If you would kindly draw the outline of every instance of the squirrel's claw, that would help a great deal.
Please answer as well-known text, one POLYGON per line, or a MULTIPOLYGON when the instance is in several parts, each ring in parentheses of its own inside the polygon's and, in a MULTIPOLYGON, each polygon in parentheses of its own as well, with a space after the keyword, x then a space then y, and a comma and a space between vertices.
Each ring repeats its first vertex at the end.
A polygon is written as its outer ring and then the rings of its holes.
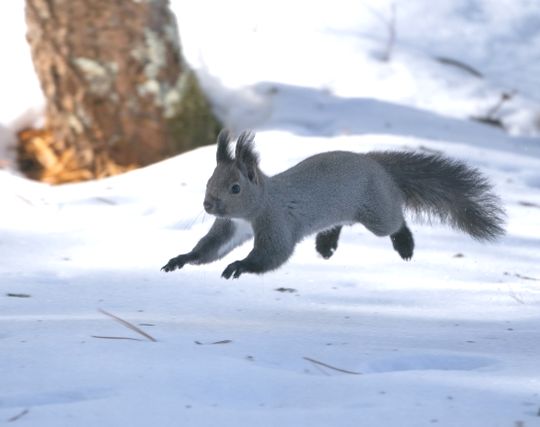
POLYGON ((173 271, 176 269, 180 269, 184 266, 185 262, 182 255, 179 256, 171 259, 170 259, 167 264, 162 267, 160 271, 169 272, 173 271))
POLYGON ((243 265, 241 261, 236 261, 228 265, 227 268, 223 271, 222 276, 223 278, 228 279, 232 276, 234 280, 235 279, 239 278, 242 273, 246 271, 247 271, 243 265))
POLYGON ((170 272, 176 269, 176 265, 172 262, 174 260, 170 260, 168 263, 161 268, 161 271, 168 272, 170 272))

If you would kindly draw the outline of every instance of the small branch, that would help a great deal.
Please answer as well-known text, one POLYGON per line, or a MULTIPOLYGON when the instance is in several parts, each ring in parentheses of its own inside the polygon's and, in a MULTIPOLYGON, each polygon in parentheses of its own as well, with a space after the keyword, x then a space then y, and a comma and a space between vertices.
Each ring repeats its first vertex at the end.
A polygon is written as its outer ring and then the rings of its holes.
POLYGON ((527 207, 540 208, 540 204, 534 203, 535 202, 523 201, 518 201, 517 203, 522 206, 527 207))
POLYGON ((471 116, 470 119, 477 122, 487 125, 499 128, 503 130, 505 130, 504 126, 500 119, 495 118, 491 118, 483 116, 471 116))
POLYGON ((214 342, 205 343, 198 341, 194 341, 195 344, 200 345, 212 345, 227 344, 232 342, 232 340, 226 339, 227 340, 223 340, 214 342))
POLYGON ((6 293, 7 298, 8 297, 25 298, 30 298, 31 296, 30 294, 20 293, 6 293))
POLYGON ((12 422, 16 421, 24 416, 29 413, 29 409, 24 409, 19 413, 12 417, 8 419, 7 418, 7 422, 12 422))
POLYGON ((505 92, 501 93, 501 95, 496 105, 495 105, 487 112, 486 116, 489 118, 495 119, 497 114, 503 105, 505 103, 512 99, 516 94, 517 92, 518 91, 514 90, 510 92, 505 92))
POLYGON ((293 288, 281 287, 274 289, 275 291, 285 293, 293 293, 297 292, 297 290, 293 288))
POLYGON ((483 74, 471 66, 461 61, 454 59, 446 57, 440 56, 436 56, 434 59, 443 64, 454 66, 463 70, 478 78, 484 78, 483 74))
POLYGON ((99 336, 93 335, 90 337, 95 338, 102 339, 121 340, 126 340, 143 341, 142 339, 129 337, 124 337, 106 336, 99 336))
POLYGON ((525 280, 536 281, 540 281, 540 279, 532 277, 526 276, 517 273, 514 275, 518 278, 525 280))
POLYGON ((524 300, 515 293, 513 289, 509 286, 509 296, 513 299, 520 304, 521 304, 525 305, 526 304, 524 300))
POLYGON ((392 52, 395 44, 396 38, 396 7, 395 3, 391 3, 390 8, 390 16, 386 17, 384 14, 377 10, 366 5, 365 6, 373 16, 377 18, 386 28, 388 34, 384 51, 381 54, 379 59, 382 61, 387 62, 391 59, 392 52))
POLYGON ((126 327, 143 336, 150 341, 154 342, 158 341, 150 335, 143 331, 141 329, 125 320, 118 317, 102 309, 99 309, 99 313, 100 312, 105 315, 110 317, 120 323, 126 327))
POLYGON ((382 58, 384 62, 390 61, 396 38, 396 7, 395 3, 391 3, 391 14, 389 19, 386 23, 388 32, 388 37, 385 51, 382 58))
POLYGON ((512 99, 517 92, 516 90, 509 92, 503 92, 500 97, 496 104, 488 110, 486 114, 482 116, 472 116, 471 119, 482 123, 505 129, 504 125, 498 114, 502 106, 507 102, 512 99))
POLYGON ((27 204, 31 206, 35 206, 35 204, 25 197, 21 195, 17 194, 16 196, 21 200, 27 204))
MULTIPOLYGON (((524 280, 535 281, 540 281, 540 279, 533 277, 522 275, 518 273, 513 273, 513 276, 524 280)), ((510 276, 511 274, 508 272, 507 272, 502 273, 506 276, 510 276)))
POLYGON ((109 198, 103 197, 96 197, 95 200, 96 200, 103 203, 110 205, 117 205, 118 203, 116 201, 108 199, 109 198))
POLYGON ((362 373, 343 369, 324 363, 308 357, 303 357, 303 359, 308 361, 316 365, 322 366, 336 371, 348 374, 355 375, 362 375, 362 373))

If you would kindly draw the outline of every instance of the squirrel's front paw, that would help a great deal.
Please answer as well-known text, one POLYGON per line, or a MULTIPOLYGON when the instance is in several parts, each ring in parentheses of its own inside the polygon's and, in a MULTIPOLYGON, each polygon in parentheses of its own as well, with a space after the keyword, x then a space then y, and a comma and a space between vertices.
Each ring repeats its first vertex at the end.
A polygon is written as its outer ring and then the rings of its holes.
POLYGON ((230 264, 229 264, 227 268, 223 271, 222 276, 223 278, 228 279, 232 276, 234 279, 239 278, 242 273, 247 271, 245 265, 246 264, 241 261, 236 261, 230 264))
POLYGON ((176 269, 181 269, 185 264, 188 260, 186 255, 180 255, 178 256, 173 258, 169 260, 167 264, 161 268, 162 271, 169 272, 173 271, 176 269))

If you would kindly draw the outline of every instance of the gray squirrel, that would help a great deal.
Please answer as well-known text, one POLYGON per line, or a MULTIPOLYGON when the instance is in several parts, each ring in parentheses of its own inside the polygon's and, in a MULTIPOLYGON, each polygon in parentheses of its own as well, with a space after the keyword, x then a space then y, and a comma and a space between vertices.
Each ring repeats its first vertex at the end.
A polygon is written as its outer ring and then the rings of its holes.
POLYGON ((243 273, 264 273, 278 268, 290 258, 297 243, 307 236, 316 233, 316 250, 327 260, 337 248, 339 236, 343 225, 361 224, 376 236, 390 236, 393 247, 405 261, 412 258, 414 246, 413 236, 404 218, 404 208, 429 218, 435 217, 479 240, 493 240, 504 233, 503 224, 505 214, 488 181, 476 170, 461 162, 438 155, 396 151, 369 152, 364 154, 341 151, 334 151, 317 154, 274 176, 267 176, 259 169, 259 158, 253 147, 254 133, 247 131, 240 134, 233 157, 229 132, 224 130, 219 134, 217 142, 217 165, 207 184, 203 206, 207 213, 214 215, 216 219, 209 231, 191 251, 171 259, 162 269, 167 272, 182 268, 186 264, 205 264, 219 259, 250 238, 254 236, 254 247, 245 259, 233 262, 221 273, 224 278, 237 278, 243 273))

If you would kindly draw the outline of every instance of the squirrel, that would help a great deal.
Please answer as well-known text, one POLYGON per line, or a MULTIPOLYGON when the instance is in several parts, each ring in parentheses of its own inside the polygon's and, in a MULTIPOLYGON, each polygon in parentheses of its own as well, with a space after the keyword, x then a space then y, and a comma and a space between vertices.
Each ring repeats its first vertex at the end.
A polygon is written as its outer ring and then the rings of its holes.
POLYGON ((316 249, 323 258, 329 259, 337 248, 342 226, 359 223, 377 236, 389 236, 393 247, 405 261, 413 257, 414 243, 413 236, 404 218, 404 208, 428 218, 437 217, 440 221, 466 233, 478 240, 491 241, 505 233, 503 226, 505 213, 488 180, 477 170, 461 162, 438 155, 403 151, 374 151, 363 154, 343 151, 334 151, 317 154, 274 176, 267 176, 259 169, 259 157, 254 148, 254 133, 246 130, 239 135, 233 156, 230 133, 223 129, 217 137, 216 167, 207 184, 203 207, 206 212, 217 217, 209 231, 190 252, 173 257, 161 270, 168 272, 181 268, 186 264, 204 264, 218 260, 249 239, 254 236, 254 247, 245 259, 233 262, 221 273, 224 278, 237 278, 244 273, 264 273, 277 269, 290 258, 297 243, 307 236, 316 233, 316 249))

